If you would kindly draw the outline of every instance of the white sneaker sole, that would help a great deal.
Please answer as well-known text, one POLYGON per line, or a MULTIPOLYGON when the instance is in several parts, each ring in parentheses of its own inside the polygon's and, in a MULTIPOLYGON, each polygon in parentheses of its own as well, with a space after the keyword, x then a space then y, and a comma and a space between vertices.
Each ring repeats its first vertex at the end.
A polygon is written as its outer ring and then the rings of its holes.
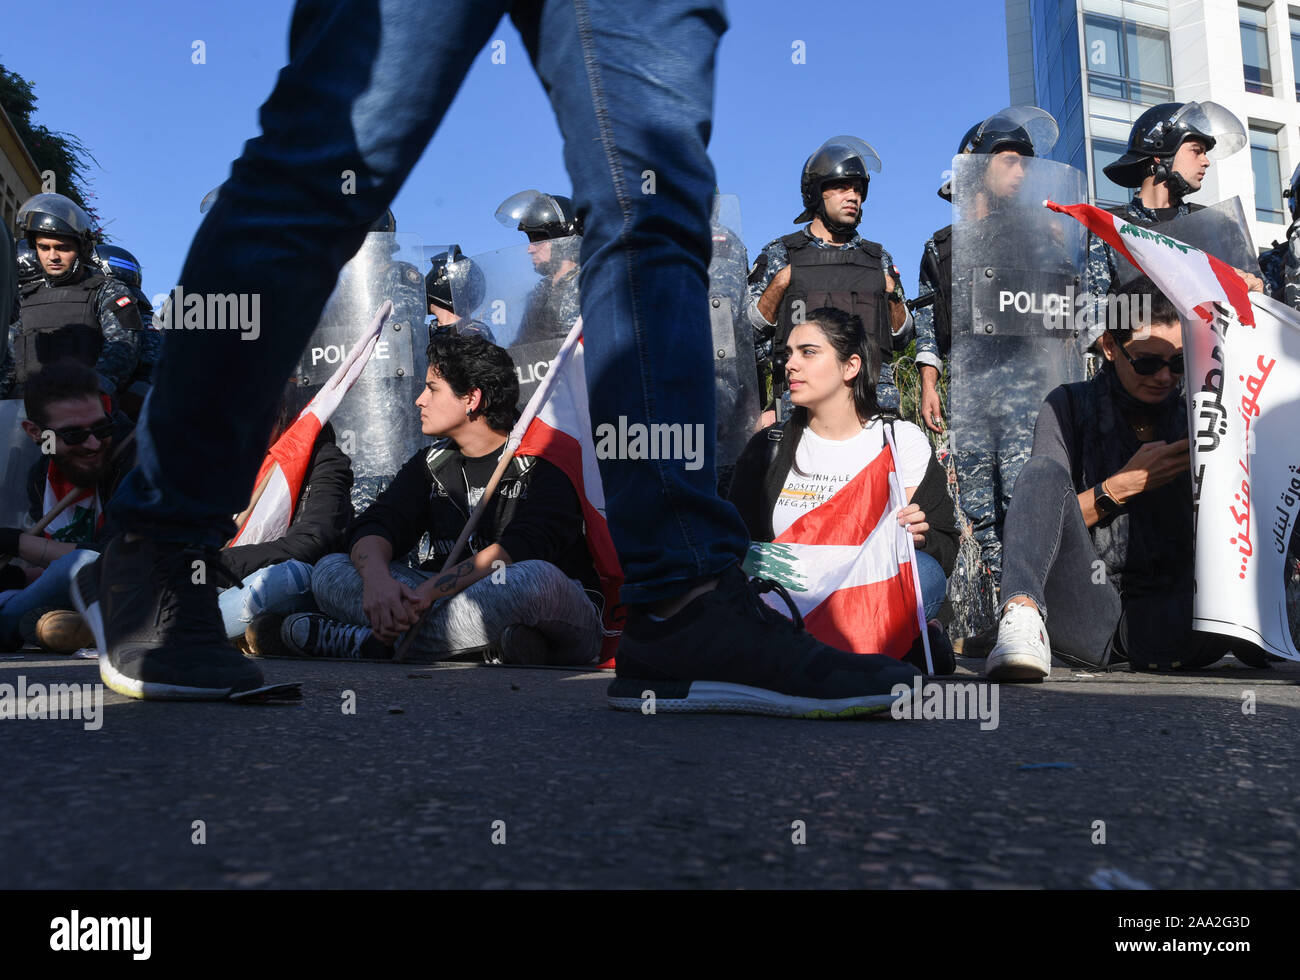
POLYGON ((1021 654, 1012 653, 996 657, 991 654, 986 664, 985 676, 992 681, 1005 682, 1028 681, 1041 681, 1050 676, 1050 662, 1045 665, 1041 658, 1033 654, 1021 654))
MULTIPOLYGON (((656 696, 653 702, 653 713, 736 713, 809 719, 841 719, 887 712, 895 702, 908 702, 911 698, 911 688, 899 695, 889 694, 830 700, 797 697, 743 685, 712 681, 692 681, 687 696, 674 698, 656 696)), ((650 698, 609 696, 607 701, 614 709, 652 713, 645 707, 650 698)), ((653 690, 654 683, 646 681, 646 690, 653 690)))

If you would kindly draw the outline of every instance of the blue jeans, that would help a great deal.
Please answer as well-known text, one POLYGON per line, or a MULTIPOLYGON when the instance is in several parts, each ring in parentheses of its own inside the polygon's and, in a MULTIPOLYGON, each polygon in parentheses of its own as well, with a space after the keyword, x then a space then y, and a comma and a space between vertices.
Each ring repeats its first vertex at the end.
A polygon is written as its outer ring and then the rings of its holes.
POLYGON ((706 149, 711 127, 714 56, 726 23, 722 0, 565 0, 442 2, 423 0, 299 0, 290 30, 290 61, 261 111, 262 134, 248 142, 193 243, 180 278, 186 295, 243 294, 260 297, 261 329, 255 341, 239 330, 169 330, 137 439, 139 464, 113 500, 111 514, 117 524, 160 539, 218 546, 234 533, 230 516, 246 505, 287 376, 315 325, 342 265, 357 251, 371 222, 389 205, 434 132, 475 56, 509 8, 557 115, 578 212, 585 217, 580 284, 592 424, 699 424, 706 438, 704 466, 688 471, 683 460, 600 460, 609 524, 625 573, 624 602, 646 602, 672 596, 742 560, 748 539, 738 513, 715 494, 713 376, 706 300, 710 207, 716 179, 706 149), (355 194, 341 193, 344 171, 355 174, 355 194), (642 193, 653 171, 655 193, 642 193))
POLYGON ((94 551, 78 549, 61 556, 49 564, 36 580, 0 607, 0 647, 12 647, 22 641, 18 631, 20 619, 29 611, 43 607, 65 609, 73 609, 69 589, 70 581, 82 565, 97 558, 98 554, 94 551))
POLYGON ((313 565, 297 560, 287 560, 257 570, 244 577, 241 587, 227 589, 221 592, 218 601, 227 636, 232 639, 244 635, 247 626, 258 615, 265 613, 287 614, 315 610, 311 587, 313 565))
POLYGON ((930 620, 936 617, 946 595, 947 587, 947 579, 938 561, 927 553, 917 550, 916 555, 917 570, 921 585, 922 599, 926 619, 930 620))

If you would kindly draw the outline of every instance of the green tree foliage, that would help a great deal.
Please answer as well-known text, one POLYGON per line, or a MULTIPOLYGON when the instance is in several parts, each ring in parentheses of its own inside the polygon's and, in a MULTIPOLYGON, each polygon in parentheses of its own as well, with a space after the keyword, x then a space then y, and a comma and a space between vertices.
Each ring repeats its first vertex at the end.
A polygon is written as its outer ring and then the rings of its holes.
POLYGON ((92 154, 74 134, 52 130, 32 119, 37 102, 32 83, 0 64, 0 103, 37 166, 39 172, 52 171, 55 175, 57 190, 81 206, 98 222, 99 216, 89 201, 92 196, 89 190, 88 169, 91 164, 97 164, 92 154))

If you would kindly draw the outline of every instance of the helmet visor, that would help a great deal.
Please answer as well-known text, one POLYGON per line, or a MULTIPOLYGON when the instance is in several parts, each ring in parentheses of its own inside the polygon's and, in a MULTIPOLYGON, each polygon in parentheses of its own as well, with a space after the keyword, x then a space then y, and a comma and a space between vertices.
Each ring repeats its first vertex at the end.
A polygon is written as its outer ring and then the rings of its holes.
POLYGON ((827 140, 813 155, 809 169, 816 173, 833 175, 843 167, 845 163, 856 157, 861 160, 866 171, 874 173, 882 172, 882 164, 879 156, 869 144, 859 138, 847 135, 840 135, 827 140))
POLYGON ((496 210, 495 217, 503 226, 525 230, 531 228, 539 229, 547 226, 563 223, 565 219, 560 205, 551 195, 535 190, 529 189, 517 193, 506 199, 496 210))
POLYGON ((1008 134, 1008 140, 1018 129, 1028 135, 1034 156, 1044 156, 1050 153, 1059 136, 1059 127, 1051 114, 1036 106, 1018 105, 1003 109, 988 118, 980 125, 972 142, 978 145, 985 136, 996 139, 1001 134, 1008 134))
POLYGON ((1247 142, 1247 136, 1241 121, 1229 110, 1217 102, 1188 102, 1170 118, 1171 127, 1185 129, 1191 133, 1210 138, 1214 143, 1207 155, 1216 160, 1225 158, 1244 148, 1247 142))
POLYGON ((71 200, 57 193, 42 193, 34 196, 24 203, 19 211, 17 221, 18 227, 26 232, 66 235, 72 234, 84 239, 92 233, 92 222, 84 210, 71 200))

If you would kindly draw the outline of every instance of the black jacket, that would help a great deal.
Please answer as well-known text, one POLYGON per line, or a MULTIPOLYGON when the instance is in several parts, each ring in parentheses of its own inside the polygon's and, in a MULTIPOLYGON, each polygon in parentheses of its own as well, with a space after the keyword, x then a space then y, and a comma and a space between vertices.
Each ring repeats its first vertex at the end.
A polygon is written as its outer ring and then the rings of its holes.
MULTIPOLYGON (((562 470, 538 457, 514 457, 510 463, 469 542, 468 556, 498 542, 514 562, 546 560, 590 590, 600 592, 600 585, 586 545, 584 520, 577 494, 562 470)), ((391 483, 353 523, 348 533, 349 550, 362 536, 379 535, 391 543, 394 556, 406 555, 428 532, 431 552, 421 564, 422 570, 440 571, 471 512, 468 485, 482 486, 466 476, 466 457, 447 440, 416 453, 402 468, 391 483)), ((472 469, 481 470, 482 458, 469 461, 472 469)))
MULTIPOLYGON (((135 466, 135 442, 131 443, 110 464, 101 478, 96 488, 102 503, 106 506, 127 474, 135 466)), ((50 459, 42 455, 29 469, 27 486, 29 505, 29 513, 33 521, 39 521, 45 514, 45 499, 46 477, 50 459)), ((116 427, 113 433, 113 445, 119 448, 135 427, 120 411, 113 416, 116 427)), ((77 548, 99 551, 114 531, 106 524, 90 538, 75 543, 77 548)))
POLYGON ((266 543, 234 546, 222 552, 223 561, 232 574, 240 580, 260 568, 293 559, 313 564, 325 555, 342 549, 345 529, 354 516, 350 495, 354 478, 350 458, 336 446, 333 428, 327 423, 317 438, 289 528, 283 537, 266 543))
MULTIPOLYGON (((730 490, 730 500, 738 509, 753 541, 771 542, 774 538, 772 520, 773 512, 782 488, 789 473, 803 429, 790 421, 768 427, 752 437, 737 462, 730 490)), ((947 490, 947 472, 932 453, 926 473, 911 501, 921 507, 930 526, 925 545, 920 549, 938 561, 946 575, 950 575, 956 559, 960 537, 953 501, 947 490)))

